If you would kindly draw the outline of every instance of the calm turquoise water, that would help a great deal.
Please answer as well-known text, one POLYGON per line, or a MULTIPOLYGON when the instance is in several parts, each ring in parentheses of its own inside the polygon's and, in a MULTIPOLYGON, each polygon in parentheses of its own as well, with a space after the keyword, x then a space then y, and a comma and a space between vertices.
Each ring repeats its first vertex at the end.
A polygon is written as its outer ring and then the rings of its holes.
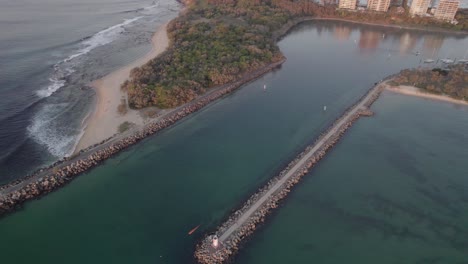
MULTIPOLYGON (((299 151, 378 80, 403 68, 418 66, 420 59, 414 52, 456 56, 464 55, 468 40, 439 35, 421 34, 333 23, 318 22, 301 25, 279 44, 288 59, 281 69, 267 75, 157 136, 148 139, 72 182, 66 187, 38 201, 28 203, 23 210, 0 220, 0 246, 3 260, 7 263, 165 263, 191 263, 195 243, 203 233, 212 230, 238 205, 279 170, 299 151), (200 230, 188 237, 187 231, 200 224, 200 230), (327 112, 322 112, 323 105, 327 105, 327 112)), ((351 217, 363 214, 359 199, 351 200, 347 193, 359 187, 363 197, 377 208, 387 200, 378 199, 383 189, 394 195, 389 198, 392 204, 411 202, 413 189, 400 180, 407 178, 415 185, 430 182, 431 177, 425 174, 426 169, 436 174, 447 169, 464 169, 459 163, 432 171, 425 163, 436 164, 425 156, 409 150, 423 147, 416 140, 431 125, 457 130, 450 135, 466 134, 466 127, 454 126, 448 120, 463 122, 466 111, 450 108, 445 115, 430 106, 439 104, 386 95, 378 103, 388 105, 374 118, 361 121, 344 139, 354 144, 350 154, 340 145, 332 154, 344 152, 341 160, 327 158, 307 181, 320 179, 315 174, 323 177, 322 191, 316 194, 305 191, 312 198, 330 188, 338 195, 334 206, 328 204, 329 200, 314 202, 343 221, 329 221, 325 213, 317 213, 324 224, 338 231, 329 234, 316 222, 313 230, 322 230, 322 237, 334 243, 322 244, 330 255, 338 248, 333 241, 342 241, 345 231, 365 234, 366 225, 374 226, 373 237, 378 238, 381 227, 389 234, 419 234, 419 224, 428 221, 425 217, 407 229, 394 229, 366 218, 358 221, 351 217), (318 170, 344 168, 350 164, 361 169, 361 173, 345 174, 352 178, 325 183, 334 178, 318 170), (384 151, 393 160, 387 174, 385 185, 379 185, 373 169, 386 166, 385 156, 377 151, 384 151), (419 107, 423 107, 424 113, 404 127, 397 124, 411 115, 403 107, 419 107), (407 142, 402 145, 393 144, 389 137, 393 137, 391 127, 401 132, 407 142), (362 166, 355 164, 363 151, 380 159, 373 161, 361 158, 362 166), (374 123, 386 116, 395 121, 385 126, 374 123), (410 157, 422 158, 419 162, 406 163, 410 157), (363 131, 377 138, 364 136, 367 146, 362 143, 363 131), (369 179, 376 181, 368 186, 369 179), (369 128, 360 128, 367 123, 369 128), (345 215, 339 210, 348 210, 345 215)), ((296 253, 285 246, 290 230, 310 230, 312 221, 302 221, 312 213, 299 211, 297 222, 279 219, 281 215, 295 210, 294 202, 313 205, 314 200, 297 199, 295 193, 251 242, 251 249, 243 251, 238 262, 272 262, 271 258, 254 260, 251 256, 271 254, 273 250, 286 259, 296 253), (262 239, 273 228, 283 235, 262 239), (261 251, 270 248, 269 254, 261 251)), ((445 140, 455 140, 453 152, 449 144, 437 144, 437 153, 455 153, 461 161, 463 137, 451 136, 445 140)), ((424 200, 428 208, 438 208, 437 198, 424 200)), ((441 249, 445 245, 444 235, 432 238, 441 249)), ((377 246, 373 238, 358 243, 377 246)), ((403 214, 394 217, 404 224, 407 216, 403 214)), ((317 243, 307 243, 304 252, 315 247, 317 243)), ((461 196, 465 191, 462 185, 455 185, 461 196)), ((440 155, 439 159, 452 162, 448 155, 440 155)), ((453 212, 447 211, 444 219, 451 219, 453 212)), ((389 248, 381 257, 393 256, 389 248)), ((300 237, 298 241, 309 241, 310 237, 300 237)), ((314 261, 314 256, 310 255, 303 260, 314 261)), ((463 208, 454 204, 454 208, 462 213, 463 208)), ((430 213, 419 205, 418 210, 430 213)), ((308 188, 306 182, 298 188, 308 188)), ((446 184, 450 181, 439 179, 446 184)))

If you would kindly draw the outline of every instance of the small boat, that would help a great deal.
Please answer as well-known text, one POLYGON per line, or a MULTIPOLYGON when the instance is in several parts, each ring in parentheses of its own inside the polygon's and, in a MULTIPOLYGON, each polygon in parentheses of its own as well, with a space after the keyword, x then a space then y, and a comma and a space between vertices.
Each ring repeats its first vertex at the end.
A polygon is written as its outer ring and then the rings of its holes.
POLYGON ((435 61, 432 59, 427 59, 422 62, 426 63, 432 63, 435 61))
POLYGON ((468 59, 461 59, 457 61, 460 63, 468 63, 468 59))
POLYGON ((441 61, 446 64, 449 64, 454 63, 454 60, 447 58, 446 59, 442 59, 441 61))
POLYGON ((418 50, 415 54, 416 56, 420 55, 420 52, 418 50))
POLYGON ((323 109, 325 112, 327 108, 326 106, 326 104, 323 109))
POLYGON ((188 234, 189 235, 193 234, 200 226, 199 224, 198 226, 197 226, 189 231, 188 234))
POLYGON ((263 89, 266 90, 266 85, 265 83, 263 89))

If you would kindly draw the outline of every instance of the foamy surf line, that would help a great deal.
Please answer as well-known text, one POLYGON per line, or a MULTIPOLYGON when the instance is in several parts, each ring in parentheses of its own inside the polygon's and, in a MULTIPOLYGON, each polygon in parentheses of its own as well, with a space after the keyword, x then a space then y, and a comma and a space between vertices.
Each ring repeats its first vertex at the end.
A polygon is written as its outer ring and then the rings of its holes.
POLYGON ((114 41, 119 35, 125 31, 125 26, 130 24, 144 17, 140 16, 130 19, 126 19, 121 23, 102 30, 90 37, 85 39, 79 44, 82 48, 76 53, 71 55, 62 61, 54 65, 54 71, 53 76, 48 79, 52 83, 45 89, 39 90, 35 93, 40 97, 43 98, 51 96, 55 92, 59 89, 66 85, 66 81, 63 79, 75 71, 70 68, 62 69, 62 65, 71 61, 74 59, 86 54, 98 47, 108 44, 114 41))

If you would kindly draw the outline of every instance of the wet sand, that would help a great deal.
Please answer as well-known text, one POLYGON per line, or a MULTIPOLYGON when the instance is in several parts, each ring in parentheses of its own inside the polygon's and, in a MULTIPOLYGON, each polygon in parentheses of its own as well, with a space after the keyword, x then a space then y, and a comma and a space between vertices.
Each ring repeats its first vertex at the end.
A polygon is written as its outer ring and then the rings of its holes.
POLYGON ((167 27, 167 23, 158 28, 152 39, 152 49, 144 56, 130 64, 109 74, 102 78, 93 82, 91 86, 96 90, 97 98, 94 108, 87 119, 84 122, 83 134, 74 150, 75 153, 92 145, 110 137, 117 133, 119 125, 126 121, 141 126, 144 124, 144 118, 140 115, 140 111, 127 108, 127 113, 124 115, 119 114, 117 109, 123 98, 127 98, 127 94, 120 89, 122 83, 129 78, 131 70, 136 67, 140 67, 166 50, 169 44, 168 36, 166 31, 167 27))
POLYGON ((398 86, 392 86, 388 85, 387 84, 386 89, 390 91, 406 95, 416 96, 433 100, 448 102, 457 104, 468 105, 468 102, 463 100, 455 99, 446 95, 442 95, 434 94, 427 92, 422 89, 412 86, 406 86, 402 85, 398 86))

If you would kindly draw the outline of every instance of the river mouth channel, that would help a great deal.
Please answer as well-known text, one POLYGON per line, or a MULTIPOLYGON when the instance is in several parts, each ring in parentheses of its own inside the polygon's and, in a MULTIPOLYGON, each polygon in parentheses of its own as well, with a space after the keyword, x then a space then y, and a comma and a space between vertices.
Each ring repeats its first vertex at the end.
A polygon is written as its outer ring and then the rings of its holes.
MULTIPOLYGON (((463 56, 468 43, 467 38, 333 22, 314 21, 299 25, 278 44, 288 59, 279 70, 268 74, 158 135, 147 139, 75 180, 67 186, 37 201, 27 203, 22 210, 0 220, 0 245, 3 261, 14 263, 192 263, 195 244, 204 233, 214 229, 225 217, 279 170, 379 80, 404 68, 418 67, 421 60, 436 53, 439 58, 463 56), (199 228, 191 237, 186 233, 199 224, 199 228)), ((302 263, 310 261, 325 263, 343 263, 344 259, 365 263, 364 258, 381 263, 415 263, 440 258, 443 262, 466 261, 467 199, 468 180, 462 178, 468 156, 463 135, 468 132, 466 107, 385 93, 372 107, 377 116, 358 121, 338 146, 299 185, 261 229, 243 248, 236 263, 302 263)))

